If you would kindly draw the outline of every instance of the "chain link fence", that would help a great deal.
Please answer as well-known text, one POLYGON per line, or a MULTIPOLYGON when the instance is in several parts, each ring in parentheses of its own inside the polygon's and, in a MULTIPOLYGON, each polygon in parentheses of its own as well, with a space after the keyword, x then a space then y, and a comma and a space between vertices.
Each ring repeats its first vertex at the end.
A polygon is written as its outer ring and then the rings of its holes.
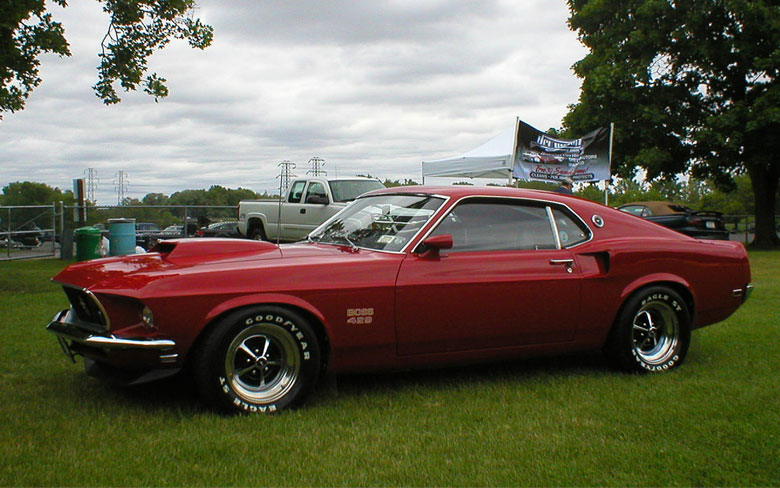
POLYGON ((0 206, 0 260, 13 260, 55 256, 58 249, 56 226, 56 208, 54 204, 42 206, 0 206))
POLYGON ((236 222, 237 206, 190 205, 180 206, 90 206, 85 208, 76 206, 66 206, 61 203, 41 206, 0 206, 0 260, 8 260, 47 257, 62 257, 69 260, 73 255, 73 234, 76 228, 84 226, 96 226, 107 238, 110 218, 135 218, 137 244, 145 249, 152 247, 158 240, 197 236, 201 233, 223 237, 238 237, 237 230, 229 224, 236 222), (210 234, 209 225, 224 223, 217 231, 210 234))
MULTIPOLYGON (((69 260, 73 255, 73 233, 76 228, 87 225, 97 226, 104 235, 108 236, 109 218, 133 218, 136 222, 136 244, 145 249, 152 247, 158 240, 197 236, 201 233, 223 237, 240 237, 230 224, 236 222, 237 206, 188 205, 182 206, 91 206, 86 208, 65 206, 61 203, 41 206, 0 206, 0 261, 49 257, 62 257, 69 260), (209 226, 221 229, 210 234, 209 226)), ((755 217, 751 215, 724 215, 723 219, 732 240, 749 244, 755 236, 755 217)), ((777 219, 776 227, 780 236, 780 219, 777 219)))

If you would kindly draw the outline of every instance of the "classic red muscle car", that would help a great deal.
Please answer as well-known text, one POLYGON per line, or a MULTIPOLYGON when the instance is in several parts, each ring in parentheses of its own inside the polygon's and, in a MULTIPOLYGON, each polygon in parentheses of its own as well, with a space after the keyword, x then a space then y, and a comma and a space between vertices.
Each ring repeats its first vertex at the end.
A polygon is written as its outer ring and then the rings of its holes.
POLYGON ((726 319, 746 300, 752 288, 747 253, 740 243, 697 240, 620 211, 574 197, 542 191, 472 187, 409 187, 379 190, 366 194, 312 232, 304 242, 283 245, 238 239, 186 239, 162 241, 147 254, 93 260, 69 266, 52 279, 62 284, 71 304, 48 325, 70 357, 82 355, 88 372, 141 383, 188 369, 205 401, 225 410, 272 412, 300 403, 325 371, 338 373, 447 365, 580 350, 603 349, 611 364, 622 370, 660 372, 681 364, 687 352, 691 330, 726 319))

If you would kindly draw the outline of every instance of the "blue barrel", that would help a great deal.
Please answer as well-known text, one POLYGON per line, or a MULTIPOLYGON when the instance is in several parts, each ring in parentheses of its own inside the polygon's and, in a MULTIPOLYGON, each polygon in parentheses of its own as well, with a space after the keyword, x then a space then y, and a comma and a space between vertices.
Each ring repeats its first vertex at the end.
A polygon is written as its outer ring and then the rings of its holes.
POLYGON ((109 228, 110 256, 118 256, 131 254, 135 254, 136 242, 136 236, 135 219, 131 218, 116 218, 108 220, 109 228))

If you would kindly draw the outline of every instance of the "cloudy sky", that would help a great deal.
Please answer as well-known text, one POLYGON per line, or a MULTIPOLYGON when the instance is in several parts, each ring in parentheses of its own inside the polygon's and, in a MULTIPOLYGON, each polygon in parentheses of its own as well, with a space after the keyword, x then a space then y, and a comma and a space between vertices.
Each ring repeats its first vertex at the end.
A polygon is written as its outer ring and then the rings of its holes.
POLYGON ((143 93, 125 93, 121 104, 106 107, 93 93, 100 42, 109 21, 96 1, 78 0, 65 9, 53 5, 52 12, 64 25, 73 57, 44 56, 41 68, 42 85, 33 92, 24 111, 5 114, 0 126, 0 187, 15 181, 38 181, 67 190, 92 167, 99 178, 97 200, 104 205, 117 202, 116 173, 127 173, 127 196, 140 198, 150 192, 165 193, 219 185, 271 192, 278 187, 278 163, 286 159, 297 163, 296 174, 305 174, 310 157, 322 157, 330 177, 369 173, 380 178, 420 180, 421 161, 448 157, 470 150, 514 123, 515 116, 540 129, 559 126, 569 104, 576 102, 580 85, 570 66, 586 53, 566 24, 568 12, 564 0, 422 0, 322 1, 200 0, 196 15, 215 28, 215 41, 206 51, 192 50, 184 41, 175 41, 150 59, 151 69, 167 79, 171 94, 159 103, 143 93))

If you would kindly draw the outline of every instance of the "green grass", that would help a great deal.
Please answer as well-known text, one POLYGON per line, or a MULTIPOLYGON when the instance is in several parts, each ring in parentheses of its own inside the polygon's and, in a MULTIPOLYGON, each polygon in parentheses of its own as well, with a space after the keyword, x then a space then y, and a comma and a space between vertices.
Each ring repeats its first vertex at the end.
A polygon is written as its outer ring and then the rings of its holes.
POLYGON ((471 486, 780 486, 780 380, 778 374, 780 315, 780 252, 750 252, 755 292, 751 300, 727 321, 696 331, 686 364, 672 373, 645 376, 618 374, 607 369, 599 354, 585 354, 458 369, 338 378, 338 387, 316 392, 304 408, 274 416, 222 416, 203 408, 188 387, 173 381, 131 389, 112 387, 84 375, 82 366, 67 363, 55 340, 43 327, 56 311, 67 306, 64 294, 47 280, 63 266, 56 260, 0 263, 0 336, 3 340, 0 357, 0 486, 142 486, 221 485, 332 486, 402 485, 471 486))

